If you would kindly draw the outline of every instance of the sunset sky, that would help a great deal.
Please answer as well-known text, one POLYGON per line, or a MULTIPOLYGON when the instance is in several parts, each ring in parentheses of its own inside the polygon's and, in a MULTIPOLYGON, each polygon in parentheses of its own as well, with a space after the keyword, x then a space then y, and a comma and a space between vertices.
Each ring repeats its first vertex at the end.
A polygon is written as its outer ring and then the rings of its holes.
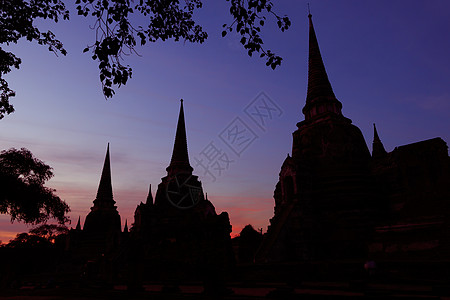
MULTIPOLYGON (((6 78, 18 95, 11 100, 17 111, 0 121, 0 149, 27 147, 37 157, 53 167, 55 175, 48 183, 71 207, 70 218, 74 227, 79 215, 83 223, 95 198, 108 142, 110 143, 113 194, 123 223, 132 224, 135 207, 146 199, 149 184, 153 185, 153 196, 170 161, 179 109, 179 100, 183 97, 190 161, 217 212, 228 211, 235 235, 247 224, 266 230, 273 213, 273 193, 282 162, 291 150, 296 123, 304 119, 301 110, 306 100, 308 32, 307 2, 309 2, 316 32, 327 72, 336 96, 343 103, 343 114, 361 129, 370 150, 373 136, 372 123, 376 123, 378 132, 386 150, 391 151, 397 146, 436 137, 450 143, 450 0, 378 0, 374 1, 342 0, 274 1, 277 13, 290 16, 292 27, 282 34, 273 22, 266 22, 262 35, 265 47, 283 57, 282 66, 273 71, 257 56, 249 57, 234 33, 221 38, 222 24, 230 22, 229 3, 224 0, 205 1, 203 7, 194 16, 210 36, 204 44, 161 42, 136 48, 140 56, 126 56, 126 61, 133 69, 133 78, 108 101, 102 96, 97 65, 83 49, 95 41, 95 33, 89 29, 92 20, 77 16, 71 0, 71 20, 54 24, 42 21, 42 28, 50 28, 64 44, 69 55, 57 57, 44 47, 24 41, 6 48, 22 59, 21 69, 12 71, 6 78), (230 162, 227 169, 213 172, 215 180, 196 163, 211 144, 227 156, 230 162), (250 141, 236 149, 227 144, 222 132, 238 123, 248 129, 250 141), (271 118, 253 120, 248 113, 262 98, 274 108, 271 118)), ((0 214, 0 240, 7 242, 18 232, 28 231, 29 227, 16 222, 11 224, 9 216, 0 214)))

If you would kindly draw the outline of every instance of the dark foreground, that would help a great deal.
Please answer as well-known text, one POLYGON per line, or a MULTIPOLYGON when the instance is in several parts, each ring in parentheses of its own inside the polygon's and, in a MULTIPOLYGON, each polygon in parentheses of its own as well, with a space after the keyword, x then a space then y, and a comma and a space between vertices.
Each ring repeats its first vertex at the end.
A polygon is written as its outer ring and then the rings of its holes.
POLYGON ((173 278, 162 281, 162 276, 157 280, 141 276, 142 284, 138 284, 135 280, 118 279, 109 281, 102 277, 94 277, 88 280, 81 280, 77 273, 38 273, 22 276, 20 281, 16 280, 0 286, 0 299, 55 299, 161 299, 284 299, 410 299, 450 299, 450 261, 404 262, 379 262, 376 268, 369 270, 362 268, 360 263, 353 261, 349 262, 338 262, 296 263, 267 265, 240 265, 221 280, 198 280, 193 277, 173 278), (207 292, 203 289, 208 286, 207 292))
POLYGON ((158 284, 145 285, 142 291, 130 291, 124 286, 116 286, 107 289, 100 287, 81 288, 34 286, 24 286, 18 289, 7 289, 0 292, 0 299, 91 299, 219 299, 322 299, 357 299, 361 298, 378 299, 450 299, 450 284, 428 282, 416 283, 415 282, 394 284, 358 281, 350 282, 310 282, 304 281, 296 287, 289 287, 285 284, 275 283, 255 283, 250 286, 239 283, 227 283, 227 295, 207 295, 203 293, 203 286, 199 283, 192 283, 188 285, 181 285, 177 288, 168 288, 158 284))

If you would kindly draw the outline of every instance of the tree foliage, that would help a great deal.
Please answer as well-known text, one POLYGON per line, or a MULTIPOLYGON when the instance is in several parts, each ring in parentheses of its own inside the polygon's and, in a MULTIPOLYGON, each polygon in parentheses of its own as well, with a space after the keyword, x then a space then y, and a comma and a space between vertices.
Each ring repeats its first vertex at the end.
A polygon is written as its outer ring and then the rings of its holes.
MULTIPOLYGON (((132 74, 132 67, 123 64, 124 56, 136 53, 135 48, 138 41, 142 46, 149 42, 163 41, 170 39, 177 41, 181 39, 185 41, 203 43, 208 36, 201 26, 195 23, 193 16, 195 10, 202 7, 202 0, 186 0, 182 1, 176 0, 157 1, 153 0, 140 0, 135 2, 128 0, 76 0, 78 14, 86 17, 90 15, 95 18, 94 27, 96 38, 95 43, 85 48, 84 52, 92 51, 92 59, 98 61, 103 92, 106 98, 112 97, 114 93, 113 86, 120 86, 126 83, 132 74), (136 14, 142 15, 147 22, 145 25, 136 24, 136 14)), ((261 0, 226 0, 230 5, 230 13, 233 19, 231 25, 224 24, 223 37, 234 28, 236 32, 242 36, 241 42, 250 57, 255 52, 260 53, 260 57, 266 57, 266 65, 274 69, 281 64, 282 58, 263 48, 263 42, 260 33, 267 17, 275 17, 278 27, 283 31, 289 28, 291 23, 287 16, 281 17, 273 11, 273 1, 261 0)))
POLYGON ((203 42, 208 35, 192 20, 194 9, 202 7, 201 0, 185 0, 185 5, 181 5, 178 0, 154 1, 136 1, 136 5, 129 0, 113 0, 109 1, 97 0, 76 0, 78 14, 86 17, 91 14, 95 19, 94 28, 96 36, 96 42, 83 50, 86 52, 92 50, 92 59, 98 61, 102 86, 105 97, 110 97, 114 94, 113 85, 119 86, 126 83, 132 74, 132 67, 123 65, 123 56, 134 53, 137 40, 143 45, 149 42, 164 41, 172 38, 177 42, 180 38, 190 42, 203 42), (144 26, 138 25, 131 18, 133 14, 140 14, 144 16, 148 24, 144 26))
POLYGON ((42 224, 32 228, 29 232, 30 234, 38 236, 44 238, 49 241, 53 243, 58 236, 66 234, 70 231, 69 230, 66 225, 48 224, 42 224))
POLYGON ((45 182, 53 177, 52 168, 40 160, 34 157, 30 151, 24 148, 19 149, 11 148, 12 149, 0 151, 0 213, 10 215, 12 223, 15 220, 33 224, 43 223, 52 218, 56 219, 60 224, 64 224, 69 219, 64 215, 70 211, 69 206, 62 200, 54 194, 55 190, 44 186, 45 182))
POLYGON ((12 248, 19 249, 17 248, 26 249, 34 249, 34 250, 38 249, 47 248, 51 247, 52 243, 47 239, 43 237, 40 236, 27 233, 18 233, 14 239, 10 240, 8 244, 4 244, 6 248, 12 248))
POLYGON ((290 19, 286 16, 281 17, 277 13, 273 11, 273 5, 272 1, 262 0, 249 0, 245 1, 241 0, 225 0, 231 3, 230 12, 234 19, 231 25, 224 24, 222 34, 223 38, 227 35, 227 31, 231 32, 234 28, 241 36, 240 42, 248 52, 249 57, 255 52, 260 53, 261 58, 266 57, 266 65, 274 69, 281 64, 282 58, 274 53, 270 50, 266 50, 263 46, 263 41, 260 35, 261 29, 263 27, 268 16, 274 17, 277 21, 277 25, 282 32, 283 32, 289 28, 291 24, 290 19))
MULTIPOLYGON (((79 0, 75 0, 77 13, 83 17, 94 17, 93 29, 95 33, 95 42, 85 48, 83 52, 91 52, 93 61, 98 62, 99 74, 103 93, 106 99, 112 97, 114 93, 114 87, 124 86, 132 75, 132 68, 124 63, 124 57, 133 54, 137 54, 135 48, 137 44, 144 45, 149 42, 164 41, 171 39, 175 41, 183 40, 185 42, 203 43, 209 35, 193 20, 194 12, 203 5, 201 0, 79 0), (139 24, 137 20, 145 20, 143 24, 139 24)), ((57 40, 52 32, 43 33, 34 25, 37 19, 50 19, 56 22, 61 18, 68 19, 69 13, 61 0, 0 0, 0 44, 6 44, 15 43, 22 38, 48 46, 51 52, 67 54, 61 42, 57 40)), ((234 29, 241 37, 240 41, 250 57, 256 52, 266 60, 266 65, 274 69, 281 64, 282 58, 263 46, 263 42, 260 33, 267 19, 273 18, 282 32, 288 29, 291 23, 287 16, 281 16, 274 12, 272 0, 224 0, 230 3, 229 11, 232 18, 230 25, 224 24, 223 38, 234 29)), ((14 108, 9 102, 10 97, 15 96, 15 92, 10 89, 4 75, 10 72, 12 67, 19 68, 21 61, 12 52, 7 52, 0 48, 0 119, 6 114, 13 112, 14 108)))
MULTIPOLYGON (((40 19, 49 19, 57 23, 60 18, 69 19, 69 13, 66 9, 64 3, 60 0, 33 0, 29 1, 19 0, 0 0, 0 44, 8 46, 12 43, 17 43, 20 39, 24 38, 29 41, 33 41, 48 47, 49 51, 66 55, 66 51, 63 47, 63 45, 55 36, 51 31, 43 32, 36 26, 36 21, 40 19)), ((22 60, 12 53, 0 47, 0 119, 14 111, 13 107, 9 102, 10 97, 15 96, 15 92, 11 90, 4 76, 10 72, 12 68, 19 69, 22 60)))
POLYGON ((242 263, 250 263, 254 262, 254 258, 257 251, 261 243, 262 239, 262 234, 254 229, 252 225, 249 224, 244 227, 240 233, 238 240, 239 249, 238 254, 239 261, 242 263))

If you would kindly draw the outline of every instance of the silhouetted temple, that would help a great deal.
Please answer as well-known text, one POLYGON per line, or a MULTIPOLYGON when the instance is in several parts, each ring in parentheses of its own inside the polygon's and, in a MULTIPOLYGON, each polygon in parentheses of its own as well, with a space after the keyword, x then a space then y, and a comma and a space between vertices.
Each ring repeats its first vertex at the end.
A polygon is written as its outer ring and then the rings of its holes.
POLYGON ((359 128, 351 124, 351 120, 342 114, 342 103, 336 98, 328 78, 322 59, 312 21, 309 14, 309 46, 308 79, 306 102, 302 111, 306 119, 296 124, 298 128, 293 134, 292 156, 288 155, 282 165, 274 193, 275 207, 268 231, 256 256, 257 261, 263 262, 286 261, 306 261, 397 258, 410 259, 450 258, 449 250, 450 191, 449 160, 446 142, 438 138, 395 148, 390 154, 386 151, 375 128, 372 156, 359 128))
POLYGON ((104 284, 110 284, 119 271, 117 267, 117 261, 124 246, 126 232, 122 233, 121 226, 121 219, 114 200, 112 186, 109 144, 108 144, 101 176, 96 197, 89 213, 85 219, 83 229, 82 229, 80 217, 75 228, 71 229, 67 238, 65 255, 62 261, 63 268, 68 272, 73 272, 82 278, 78 278, 81 284, 94 285, 100 281, 104 284))
POLYGON ((230 262, 232 255, 230 234, 231 230, 228 214, 224 212, 218 215, 213 204, 206 198, 203 192, 202 185, 197 176, 193 175, 193 169, 189 162, 185 124, 183 105, 182 99, 180 109, 171 161, 167 169, 167 175, 162 178, 157 190, 154 203, 150 188, 146 203, 139 204, 135 212, 135 221, 131 230, 134 239, 139 241, 143 248, 144 261, 151 262, 153 273, 160 266, 159 278, 166 275, 161 274, 162 270, 174 269, 186 271, 186 268, 195 269, 209 267, 220 269, 230 262))
POLYGON ((373 258, 431 261, 448 261, 450 257, 450 161, 447 144, 440 138, 435 138, 397 147, 392 152, 386 153, 375 129, 373 146, 371 171, 377 188, 379 198, 384 207, 382 219, 377 222, 373 238, 369 246, 369 252, 373 258))
POLYGON ((99 185, 96 198, 93 202, 90 213, 86 217, 83 229, 86 233, 109 235, 117 234, 121 232, 121 220, 117 208, 114 204, 116 203, 113 199, 110 162, 109 147, 109 143, 108 145, 105 160, 99 185))
POLYGON ((135 210, 134 221, 129 232, 127 220, 122 233, 120 217, 113 197, 109 151, 108 147, 96 198, 82 228, 80 220, 70 232, 65 261, 70 268, 87 276, 89 283, 93 279, 105 282, 126 282, 129 288, 141 288, 145 282, 160 282, 164 285, 176 286, 183 282, 202 280, 206 291, 225 291, 222 275, 234 274, 233 280, 248 280, 256 277, 263 282, 289 282, 295 285, 304 280, 359 279, 365 262, 372 266, 380 262, 386 274, 407 274, 408 278, 447 278, 450 265, 450 163, 447 144, 441 139, 437 138, 397 147, 392 152, 386 151, 374 123, 374 135, 371 154, 360 130, 342 112, 342 104, 335 96, 323 63, 312 21, 309 14, 309 52, 306 102, 303 108, 304 120, 298 123, 293 135, 292 155, 288 154, 282 165, 274 193, 275 207, 268 231, 264 236, 248 225, 234 244, 239 264, 235 273, 227 273, 226 269, 235 262, 230 235, 231 227, 228 213, 217 214, 214 206, 203 192, 203 188, 189 161, 183 101, 181 103, 171 160, 153 198, 151 184, 145 203, 141 202, 135 210))
POLYGON ((219 276, 234 260, 231 243, 231 226, 227 212, 218 215, 213 204, 204 195, 201 183, 194 174, 189 162, 183 104, 182 100, 180 109, 172 156, 166 175, 158 186, 154 202, 150 185, 147 200, 136 207, 134 223, 129 233, 127 222, 122 233, 120 217, 113 197, 109 149, 109 143, 107 150, 97 194, 90 212, 86 217, 83 229, 79 218, 76 228, 71 230, 67 242, 66 261, 72 269, 83 268, 78 271, 86 275, 91 283, 98 281, 110 283, 120 277, 127 279, 130 288, 142 286, 143 280, 204 280, 209 276, 219 276))

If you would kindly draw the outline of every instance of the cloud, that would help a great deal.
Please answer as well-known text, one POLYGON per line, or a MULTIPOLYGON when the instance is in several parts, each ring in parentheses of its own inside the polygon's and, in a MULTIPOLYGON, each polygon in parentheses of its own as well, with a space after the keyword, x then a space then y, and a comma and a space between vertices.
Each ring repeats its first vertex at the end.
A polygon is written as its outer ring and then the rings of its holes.
POLYGON ((31 226, 21 223, 17 222, 11 223, 11 220, 9 215, 0 215, 0 241, 2 241, 2 243, 7 243, 17 235, 17 233, 24 232, 28 232, 31 227, 31 226))
POLYGON ((445 94, 433 95, 423 95, 421 96, 411 95, 400 97, 399 102, 403 105, 408 104, 416 107, 422 110, 430 111, 435 113, 442 114, 449 114, 450 110, 450 94, 444 93, 445 94))
POLYGON ((446 94, 442 95, 432 96, 420 100, 416 99, 418 105, 422 108, 428 110, 434 111, 440 113, 448 113, 450 110, 450 95, 446 94))

